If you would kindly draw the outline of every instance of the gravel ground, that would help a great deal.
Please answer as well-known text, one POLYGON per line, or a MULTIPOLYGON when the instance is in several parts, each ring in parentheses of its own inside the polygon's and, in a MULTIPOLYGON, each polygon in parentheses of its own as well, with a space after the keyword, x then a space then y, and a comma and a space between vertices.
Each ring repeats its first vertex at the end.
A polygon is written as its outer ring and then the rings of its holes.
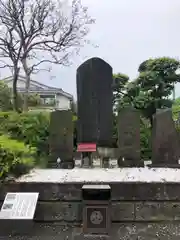
POLYGON ((146 168, 125 168, 119 169, 121 168, 111 169, 80 169, 76 168, 71 170, 57 169, 36 169, 32 170, 29 174, 25 175, 15 181, 19 182, 43 182, 60 183, 77 182, 75 183, 82 182, 102 182, 100 183, 107 182, 180 182, 180 169, 160 168, 150 168, 144 167, 146 168))

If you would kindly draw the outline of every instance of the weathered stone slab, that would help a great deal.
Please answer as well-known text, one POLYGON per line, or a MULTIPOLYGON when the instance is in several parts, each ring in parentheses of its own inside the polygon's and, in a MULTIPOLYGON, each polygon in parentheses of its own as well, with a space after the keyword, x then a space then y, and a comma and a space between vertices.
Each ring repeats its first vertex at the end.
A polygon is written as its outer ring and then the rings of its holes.
POLYGON ((165 110, 159 110, 154 116, 153 122, 152 137, 152 165, 150 166, 161 167, 176 167, 176 168, 180 166, 178 162, 180 155, 180 143, 179 138, 172 116, 172 112, 169 108, 165 110))
POLYGON ((130 167, 143 165, 141 164, 140 163, 140 113, 135 109, 129 107, 123 109, 119 112, 118 119, 118 136, 119 162, 119 166, 130 167))
POLYGON ((112 238, 112 237, 108 235, 96 234, 84 234, 82 230, 83 229, 79 229, 75 228, 77 229, 73 230, 72 239, 75 240, 111 240, 112 238))
MULTIPOLYGON (((112 200, 156 200, 154 199, 161 200, 167 200, 171 198, 175 200, 180 198, 180 184, 169 185, 161 184, 156 184, 128 183, 116 183, 112 184, 106 183, 111 186, 112 192, 112 200), (176 191, 171 190, 175 189, 176 191)), ((45 201, 49 200, 50 201, 56 201, 60 200, 67 201, 82 200, 82 193, 81 191, 83 184, 73 184, 43 183, 16 183, 14 184, 6 184, 0 188, 0 200, 3 201, 5 196, 8 191, 13 192, 20 192, 18 191, 27 192, 40 192, 39 200, 45 201)))
POLYGON ((112 205, 111 217, 112 221, 128 221, 126 220, 133 221, 135 218, 135 204, 132 202, 126 202, 120 201, 122 202, 113 202, 112 205))
MULTIPOLYGON (((130 201, 134 200, 141 201, 151 201, 156 200, 165 201, 169 200, 174 201, 180 200, 180 183, 113 183, 105 182, 102 184, 109 184, 112 191, 111 195, 113 201, 120 201, 118 200, 126 201, 130 201)), ((41 201, 82 201, 82 193, 81 188, 82 190, 83 183, 79 184, 69 183, 70 184, 48 183, 12 183, 10 184, 5 184, 0 187, 0 201, 4 201, 5 196, 7 192, 40 192, 39 199, 41 201)))
MULTIPOLYGON (((112 202, 111 221, 113 222, 134 221, 134 223, 137 221, 147 221, 151 222, 154 221, 158 222, 163 221, 180 221, 180 202, 148 202, 149 201, 143 202, 142 201, 136 202, 125 202, 112 202)), ((39 202, 37 206, 37 210, 35 216, 35 221, 42 222, 63 222, 66 226, 66 222, 77 224, 82 221, 82 212, 83 206, 81 202, 39 202)))
POLYGON ((164 186, 164 199, 169 200, 174 200, 178 201, 177 200, 179 201, 180 199, 180 184, 168 183, 167 182, 164 186))
POLYGON ((33 231, 28 231, 28 228, 25 234, 21 224, 17 224, 16 228, 13 228, 13 226, 9 226, 6 222, 6 226, 5 224, 1 225, 0 232, 0 239, 5 240, 13 239, 14 240, 58 240, 59 238, 63 240, 66 240, 69 235, 69 239, 72 239, 72 230, 75 226, 72 223, 68 225, 69 224, 61 223, 52 223, 54 222, 48 223, 36 223, 38 222, 34 223, 33 231))
MULTIPOLYGON (((145 183, 123 183, 119 184, 113 184, 111 185, 112 193, 112 199, 115 200, 129 200, 127 201, 134 200, 146 201, 149 200, 166 200, 171 199, 171 195, 167 194, 169 193, 165 191, 165 184, 157 183, 149 183, 151 184, 145 183)), ((176 196, 173 197, 176 199, 176 196)), ((180 186, 179 184, 179 188, 180 190, 180 186)), ((180 194, 178 194, 179 195, 180 197, 180 194)))
MULTIPOLYGON (((147 202, 149 201, 143 202, 126 202, 120 201, 122 202, 112 202, 111 220, 114 222, 123 221, 154 221, 179 221, 180 219, 180 202, 147 202)), ((82 210, 83 208, 82 203, 72 202, 49 202, 47 203, 39 202, 37 207, 37 211, 35 216, 35 220, 48 222, 49 221, 79 222, 82 221, 82 210)))
POLYGON ((112 142, 113 114, 112 116, 112 67, 106 62, 99 58, 91 58, 82 64, 77 70, 77 93, 78 115, 78 142, 92 142, 97 143, 98 146, 111 146, 112 142))
POLYGON ((68 201, 81 200, 82 198, 82 194, 81 189, 83 184, 76 184, 70 183, 72 184, 45 183, 34 183, 28 182, 30 183, 20 183, 4 184, 0 186, 0 200, 3 202, 7 192, 39 192, 39 200, 42 201, 68 201))
POLYGON ((142 202, 134 204, 136 205, 135 216, 136 214, 135 219, 138 220, 143 221, 141 220, 148 221, 166 221, 170 220, 171 221, 180 220, 180 202, 149 202, 145 201, 147 202, 142 202))
MULTIPOLYGON (((121 239, 124 240, 129 240, 127 239, 135 240, 139 239, 146 240, 160 240, 158 239, 165 240, 179 240, 180 230, 180 223, 176 222, 177 223, 168 222, 170 223, 149 223, 146 222, 142 223, 124 223, 112 224, 111 230, 110 239, 117 240, 121 239)), ((65 240, 83 240, 85 239, 82 233, 82 226, 74 226, 72 223, 68 225, 63 225, 60 223, 48 223, 44 224, 40 223, 35 223, 34 227, 34 231, 30 232, 23 236, 19 230, 23 229, 21 227, 13 234, 4 231, 4 228, 0 227, 0 239, 5 240, 13 239, 14 240, 60 240, 58 239, 65 240)), ((106 239, 108 238, 102 238, 103 240, 106 239)))
POLYGON ((130 201, 128 200, 149 201, 168 201, 166 200, 175 201, 179 201, 180 199, 180 184, 170 183, 125 183, 117 184, 113 183, 115 184, 110 184, 112 191, 112 199, 115 200, 124 200, 130 201))
MULTIPOLYGON (((37 210, 35 216, 35 220, 38 221, 42 221, 47 222, 52 221, 73 222, 75 223, 82 222, 82 217, 83 207, 82 202, 39 202, 37 206, 37 210)), ((117 202, 113 202, 112 205, 111 220, 114 221, 125 221, 129 220, 132 221, 135 219, 134 212, 135 207, 133 202, 120 202, 122 203, 117 202)))
POLYGON ((35 220, 47 222, 50 221, 55 221, 74 222, 78 222, 82 221, 82 213, 83 207, 81 202, 39 202, 37 206, 37 210, 35 216, 35 220))
POLYGON ((50 154, 50 159, 49 164, 57 167, 57 160, 59 157, 61 161, 60 163, 60 167, 63 168, 73 168, 73 131, 72 112, 69 110, 62 110, 60 111, 58 110, 51 113, 50 128, 49 144, 50 154))
MULTIPOLYGON (((179 223, 174 224, 170 223, 158 223, 160 224, 154 223, 149 223, 145 222, 147 223, 129 223, 113 224, 111 230, 110 239, 116 240, 120 239, 125 240, 138 240, 136 239, 145 240, 160 240, 158 239, 165 240, 177 240, 179 239, 180 231, 179 229, 180 225, 179 223)), ((81 240, 85 239, 82 233, 82 229, 79 229, 79 232, 76 230, 73 231, 73 239, 76 240, 81 240)))

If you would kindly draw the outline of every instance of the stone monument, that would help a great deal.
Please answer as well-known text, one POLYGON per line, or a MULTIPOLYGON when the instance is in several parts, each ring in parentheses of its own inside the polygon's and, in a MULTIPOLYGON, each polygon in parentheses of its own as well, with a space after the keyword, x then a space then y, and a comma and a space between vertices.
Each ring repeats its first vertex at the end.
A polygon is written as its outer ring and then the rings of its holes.
POLYGON ((158 110, 154 116, 153 118, 152 139, 152 165, 150 166, 159 167, 179 167, 178 161, 180 156, 180 143, 178 134, 172 117, 172 113, 171 109, 167 109, 163 110, 158 110))
POLYGON ((78 115, 78 142, 83 143, 95 143, 99 146, 103 146, 107 147, 111 146, 112 142, 112 129, 113 125, 112 106, 112 67, 107 63, 103 60, 99 58, 91 58, 82 64, 77 70, 77 93, 78 115))
POLYGON ((130 167, 143 165, 140 162, 140 115, 139 111, 135 109, 130 107, 127 107, 122 109, 119 113, 118 118, 118 158, 119 166, 130 167))
POLYGON ((73 168, 74 163, 73 162, 73 131, 72 112, 69 110, 58 110, 51 113, 50 124, 49 148, 50 152, 50 157, 49 166, 53 167, 57 167, 57 159, 59 160, 58 164, 60 168, 73 168))

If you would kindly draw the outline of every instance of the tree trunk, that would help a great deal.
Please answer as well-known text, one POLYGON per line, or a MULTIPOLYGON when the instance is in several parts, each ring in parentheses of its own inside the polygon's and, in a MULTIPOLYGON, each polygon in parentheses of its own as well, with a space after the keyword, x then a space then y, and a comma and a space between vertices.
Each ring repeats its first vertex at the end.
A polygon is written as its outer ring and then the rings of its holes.
POLYGON ((15 67, 13 77, 13 107, 16 112, 20 112, 18 100, 17 85, 18 78, 20 69, 19 67, 15 67))
POLYGON ((150 117, 150 122, 151 128, 152 130, 153 124, 153 116, 150 117))
POLYGON ((24 96, 23 109, 25 112, 28 111, 28 98, 29 94, 30 80, 30 74, 27 64, 26 59, 22 62, 24 70, 26 76, 25 91, 24 96))

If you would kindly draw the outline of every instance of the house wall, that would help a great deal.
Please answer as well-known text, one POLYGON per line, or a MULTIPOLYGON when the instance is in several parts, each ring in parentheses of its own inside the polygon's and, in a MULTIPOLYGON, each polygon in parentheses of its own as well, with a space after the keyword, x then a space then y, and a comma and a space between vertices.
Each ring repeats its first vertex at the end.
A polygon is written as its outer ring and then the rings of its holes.
POLYGON ((12 224, 9 222, 0 221, 0 239, 41 240, 74 240, 91 239, 134 240, 170 240, 179 240, 180 232, 180 183, 170 183, 166 182, 162 183, 108 183, 111 187, 112 191, 111 224, 111 231, 109 237, 101 237, 88 235, 84 236, 82 233, 82 211, 83 207, 81 191, 83 183, 26 183, 14 183, 4 184, 0 186, 0 200, 2 205, 6 192, 39 192, 40 195, 34 222, 30 225, 25 224, 28 222, 20 222, 16 221, 12 224))
MULTIPOLYGON (((62 110, 66 109, 70 109, 71 105, 71 100, 65 96, 60 95, 62 94, 52 95, 52 93, 51 92, 52 98, 52 99, 55 98, 56 102, 56 106, 53 107, 57 107, 55 108, 62 110)), ((46 102, 48 107, 48 102, 52 100, 51 99, 50 100, 48 96, 46 100, 43 100, 47 97, 44 97, 48 94, 47 93, 43 94, 43 91, 42 87, 40 88, 33 83, 31 83, 31 87, 30 85, 31 90, 37 91, 35 90, 41 90, 42 92, 40 95, 41 99, 42 97, 42 101, 46 106, 46 102)), ((17 88, 21 89, 25 89, 25 82, 23 80, 19 79, 18 78, 17 87, 17 88)), ((13 81, 7 81, 7 85, 11 88, 13 87, 12 82, 13 81)), ((48 86, 47 89, 44 90, 48 90, 48 86)))
POLYGON ((60 109, 61 110, 65 110, 70 109, 71 105, 71 103, 70 99, 69 99, 66 97, 60 95, 56 95, 56 108, 60 109))

